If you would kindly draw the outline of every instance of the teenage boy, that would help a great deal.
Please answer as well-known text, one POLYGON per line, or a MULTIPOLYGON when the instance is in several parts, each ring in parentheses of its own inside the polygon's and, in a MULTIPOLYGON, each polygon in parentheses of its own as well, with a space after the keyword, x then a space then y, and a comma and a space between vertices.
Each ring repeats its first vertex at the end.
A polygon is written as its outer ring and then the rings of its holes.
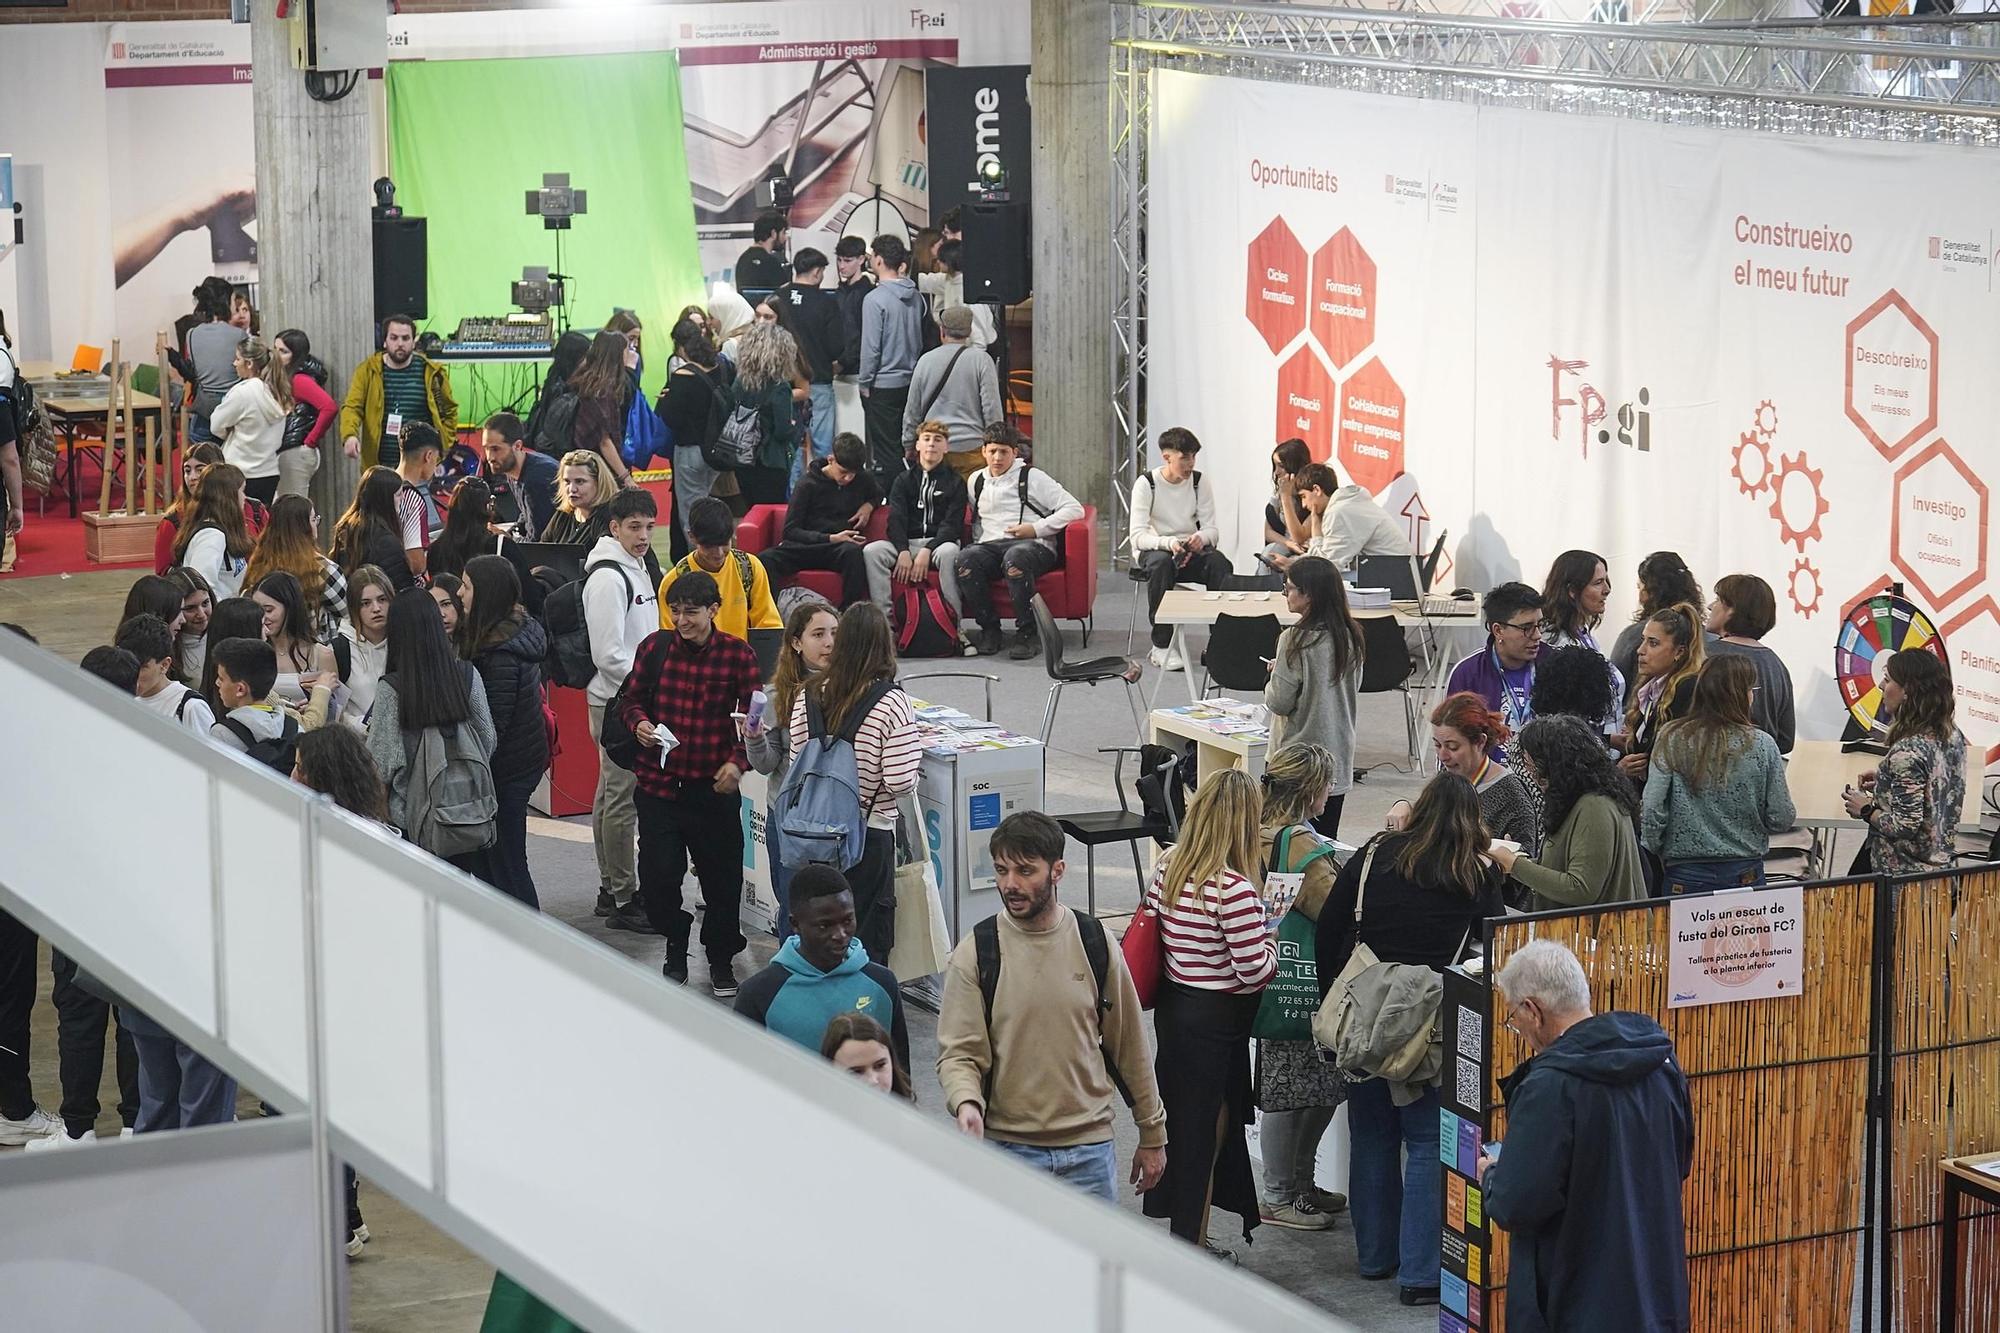
POLYGON ((671 982, 686 984, 692 916, 684 906, 683 883, 691 857, 704 905, 701 934, 714 995, 727 999, 738 994, 733 959, 747 945, 739 927, 744 845, 739 782, 749 765, 732 713, 742 713, 763 680, 755 654, 744 641, 715 630, 720 595, 712 575, 695 570, 679 578, 670 591, 674 628, 653 633, 638 648, 624 697, 623 718, 643 747, 636 771, 640 893, 647 915, 668 943, 662 972, 671 982))
POLYGON ((910 254, 901 238, 886 234, 876 237, 873 244, 876 287, 864 300, 859 373, 871 467, 885 487, 903 467, 902 423, 914 371, 922 349, 923 298, 908 274, 910 254))
POLYGON ((442 436, 456 437, 459 410, 452 395, 447 367, 415 352, 415 323, 408 315, 394 314, 383 319, 383 348, 357 364, 340 411, 339 426, 348 458, 359 458, 362 472, 373 465, 396 466, 400 459, 400 440, 403 427, 419 421, 430 426, 442 436))
MULTIPOLYGON (((846 350, 846 333, 840 300, 822 287, 828 259, 819 249, 803 248, 793 260, 793 279, 777 289, 773 303, 781 325, 792 333, 807 367, 809 379, 811 458, 825 458, 830 452, 834 433, 835 405, 833 375, 852 368, 839 360, 846 350)), ((794 467, 803 468, 803 460, 794 467)))
POLYGON ((645 934, 657 933, 637 897, 635 786, 634 773, 615 764, 602 748, 604 708, 631 672, 638 647, 659 628, 658 597, 644 563, 657 520, 657 506, 649 491, 626 488, 613 497, 607 507, 609 530, 594 546, 587 562, 582 601, 595 674, 585 690, 592 737, 599 745, 599 775, 592 808, 593 839, 601 883, 595 909, 610 928, 645 934))
POLYGON ((514 540, 533 541, 556 510, 556 489, 559 469, 556 460, 528 447, 523 421, 512 411, 495 412, 484 423, 482 444, 483 462, 480 475, 492 488, 497 522, 515 524, 514 540))
POLYGON ((927 352, 918 360, 909 389, 902 425, 904 446, 912 445, 920 425, 928 420, 942 421, 949 429, 954 466, 965 476, 978 469, 985 425, 1005 418, 996 364, 992 357, 979 353, 972 343, 972 311, 966 306, 956 303, 943 310, 938 319, 942 345, 927 352))
POLYGON ((693 503, 686 518, 694 549, 667 570, 659 589, 659 629, 673 629, 670 589, 681 576, 699 570, 713 577, 720 591, 721 608, 715 620, 718 631, 748 641, 750 630, 782 630, 782 622, 771 595, 768 575, 759 557, 734 548, 735 519, 726 502, 711 496, 693 503))
POLYGON ((785 213, 768 209, 757 216, 753 224, 753 241, 737 259, 734 271, 734 287, 748 299, 753 300, 778 288, 788 276, 784 258, 789 229, 785 213))
POLYGON ((131 652, 139 663, 135 695, 142 706, 178 722, 197 735, 207 736, 213 730, 215 719, 206 701, 194 690, 170 677, 174 655, 173 633, 158 616, 146 612, 128 619, 119 628, 116 645, 131 652))
POLYGON ((427 573, 427 549, 442 531, 446 509, 433 484, 442 459, 443 446, 438 431, 424 422, 405 425, 396 470, 402 483, 394 500, 406 564, 412 576, 421 581, 427 573))
MULTIPOLYGON (((1179 426, 1164 430, 1158 441, 1161 465, 1138 476, 1131 491, 1129 536, 1133 557, 1133 577, 1147 583, 1149 620, 1154 618, 1164 594, 1182 580, 1217 589, 1234 572, 1230 560, 1216 548, 1219 537, 1212 489, 1204 493, 1201 474, 1194 465, 1202 444, 1192 432, 1179 426)), ((1185 665, 1172 649, 1172 627, 1153 623, 1151 664, 1165 671, 1181 671, 1185 665)))
POLYGON ((81 669, 100 678, 123 694, 130 696, 135 694, 139 673, 138 659, 128 651, 109 645, 102 645, 88 651, 79 663, 81 669))
POLYGON ((1401 556, 1410 560, 1413 582, 1416 576, 1415 553, 1406 530, 1358 484, 1341 485, 1336 472, 1330 465, 1316 463, 1299 470, 1295 482, 1311 516, 1311 536, 1305 553, 1330 560, 1340 570, 1351 570, 1361 558, 1372 556, 1401 556))
MULTIPOLYGON (((299 722, 270 700, 278 673, 275 652, 267 641, 235 637, 211 646, 209 654, 215 665, 215 691, 225 713, 211 728, 210 737, 218 744, 247 754, 262 742, 296 742, 299 722)), ((273 753, 273 758, 283 757, 282 770, 289 776, 292 756, 273 753)))
POLYGON ((1489 709, 1501 714, 1510 729, 1517 731, 1532 718, 1531 698, 1537 661, 1549 651, 1542 639, 1542 594, 1526 584, 1511 581, 1493 588, 1482 601, 1482 618, 1490 633, 1482 650, 1461 660, 1451 672, 1445 693, 1471 692, 1480 696, 1489 709))
POLYGON ((873 291, 873 282, 867 270, 867 244, 860 236, 844 236, 835 246, 835 263, 837 282, 834 294, 841 313, 843 333, 842 350, 839 355, 839 374, 846 377, 857 376, 860 367, 863 326, 863 309, 867 296, 873 291))
POLYGON ((946 425, 936 420, 923 422, 915 436, 916 467, 895 478, 888 501, 887 539, 868 544, 864 549, 870 596, 895 623, 891 603, 892 583, 923 584, 932 569, 938 573, 941 595, 955 616, 962 613, 956 565, 964 538, 968 492, 966 483, 948 459, 949 437, 946 425))
POLYGON ((1060 905, 1057 888, 1064 873, 1064 834, 1052 818, 1036 811, 1006 817, 992 832, 989 848, 1004 909, 991 926, 999 967, 989 1000, 982 987, 979 932, 969 932, 948 962, 937 1028, 937 1069, 947 1108, 966 1135, 990 1140, 1026 1163, 1117 1204, 1112 1102, 1121 1080, 1140 1133, 1129 1178, 1142 1194, 1157 1184, 1166 1167, 1166 1123, 1138 998, 1120 950, 1105 944, 1102 993, 1083 932, 1103 941, 1103 926, 1060 905))
POLYGON ((986 466, 971 479, 972 542, 957 556, 956 575, 965 612, 980 626, 974 643, 981 655, 995 655, 1003 645, 998 614, 993 605, 990 584, 1004 575, 1013 605, 1017 633, 1010 656, 1017 661, 1040 656, 1041 646, 1031 604, 1036 580, 1060 562, 1056 544, 1065 526, 1083 517, 1083 505, 1045 472, 1021 459, 1019 436, 1002 422, 989 426, 983 450, 986 466))
POLYGON ((864 554, 868 522, 883 495, 876 478, 867 471, 868 449, 859 437, 844 433, 835 438, 830 457, 809 466, 790 496, 781 544, 762 552, 762 561, 771 578, 781 582, 803 569, 833 570, 841 574, 844 606, 869 599, 869 575, 864 554))
POLYGON ((797 869, 790 882, 790 919, 794 928, 768 967, 752 976, 743 986, 734 1009, 769 1030, 817 1054, 828 1023, 839 1014, 856 1011, 877 1019, 891 1034, 895 1056, 905 1070, 910 1066, 905 1013, 897 978, 887 967, 871 961, 856 934, 856 908, 846 876, 832 866, 816 864, 797 869))

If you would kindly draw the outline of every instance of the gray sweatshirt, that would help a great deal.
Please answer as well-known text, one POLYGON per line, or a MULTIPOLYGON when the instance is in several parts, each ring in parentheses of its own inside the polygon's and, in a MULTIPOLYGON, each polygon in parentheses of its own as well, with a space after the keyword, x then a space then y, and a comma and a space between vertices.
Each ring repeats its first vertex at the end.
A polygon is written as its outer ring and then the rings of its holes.
MULTIPOLYGON (((367 746, 387 789, 389 823, 400 829, 404 826, 409 773, 398 697, 392 680, 384 679, 378 683, 374 703, 367 720, 367 746)), ((497 744, 497 735, 482 681, 476 672, 469 670, 470 717, 469 722, 481 751, 490 758, 497 744)))
POLYGON ((1280 637, 1264 696, 1265 706, 1282 721, 1276 724, 1278 744, 1309 743, 1321 745, 1333 755, 1336 777, 1329 794, 1338 796, 1350 790, 1361 660, 1355 653, 1344 676, 1335 678, 1333 644, 1324 634, 1316 634, 1295 656, 1290 650, 1300 630, 1293 626, 1280 637))
POLYGON ((908 388, 922 351, 921 321, 924 301, 915 283, 905 276, 880 282, 863 302, 861 359, 858 380, 863 387, 908 388))

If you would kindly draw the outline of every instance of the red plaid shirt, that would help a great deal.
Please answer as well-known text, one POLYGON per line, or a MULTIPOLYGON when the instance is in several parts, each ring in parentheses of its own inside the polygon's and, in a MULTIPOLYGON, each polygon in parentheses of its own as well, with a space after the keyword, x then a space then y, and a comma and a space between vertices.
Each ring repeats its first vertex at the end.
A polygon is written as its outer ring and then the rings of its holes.
POLYGON ((763 685, 758 662, 747 642, 715 630, 705 645, 691 645, 672 629, 651 633, 639 646, 625 688, 622 715, 629 727, 646 720, 668 728, 680 742, 660 766, 655 749, 643 749, 636 776, 638 788, 651 795, 672 798, 687 784, 712 785, 718 770, 728 762, 747 772, 749 764, 731 713, 746 711, 750 693, 763 685))

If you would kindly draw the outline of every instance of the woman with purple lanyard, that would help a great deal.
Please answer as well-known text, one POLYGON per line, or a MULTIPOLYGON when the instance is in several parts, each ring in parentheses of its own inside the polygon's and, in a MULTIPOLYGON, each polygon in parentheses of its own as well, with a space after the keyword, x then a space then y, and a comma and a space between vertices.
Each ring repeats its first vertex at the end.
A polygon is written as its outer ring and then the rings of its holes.
MULTIPOLYGON (((1583 646, 1604 655, 1592 631, 1604 615, 1611 585, 1605 560, 1594 552, 1572 549, 1561 553, 1552 564, 1543 593, 1544 643, 1550 651, 1574 645, 1583 646)), ((1601 720, 1601 730, 1607 734, 1623 729, 1615 705, 1626 696, 1622 673, 1606 659, 1606 669, 1612 684, 1613 713, 1601 720)))

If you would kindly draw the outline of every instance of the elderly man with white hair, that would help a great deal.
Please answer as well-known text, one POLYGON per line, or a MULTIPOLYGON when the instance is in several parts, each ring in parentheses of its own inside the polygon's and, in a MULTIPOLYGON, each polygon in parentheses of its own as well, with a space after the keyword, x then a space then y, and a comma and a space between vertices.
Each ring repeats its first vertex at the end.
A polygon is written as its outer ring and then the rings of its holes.
POLYGON ((1505 1144, 1491 1144, 1479 1163, 1486 1215, 1510 1233, 1512 1245, 1505 1314, 1509 1333, 1685 1333, 1690 1323, 1681 1187, 1691 1168, 1693 1128, 1686 1078, 1675 1060, 1671 1039, 1652 1018, 1627 1011, 1592 1015, 1587 978, 1576 956, 1560 944, 1538 939, 1512 955, 1495 978, 1504 1006, 1503 1023, 1529 1044, 1535 1055, 1500 1082, 1507 1108, 1505 1144))

